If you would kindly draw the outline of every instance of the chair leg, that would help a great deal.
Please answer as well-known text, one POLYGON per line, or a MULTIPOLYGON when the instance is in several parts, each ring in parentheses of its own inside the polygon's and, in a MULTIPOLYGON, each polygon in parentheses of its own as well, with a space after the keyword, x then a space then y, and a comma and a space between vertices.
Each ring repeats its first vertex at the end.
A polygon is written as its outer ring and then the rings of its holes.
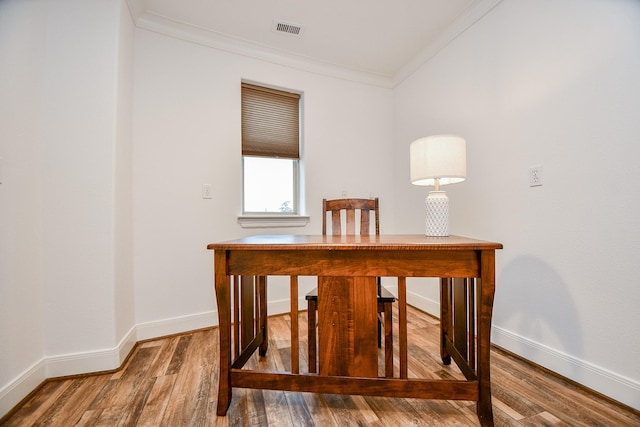
POLYGON ((388 378, 393 378, 393 337, 392 314, 392 303, 384 303, 384 316, 385 346, 385 376, 388 378))
POLYGON ((309 373, 317 373, 316 366, 317 353, 316 346, 316 324, 317 302, 318 301, 310 300, 308 302, 308 369, 309 373))

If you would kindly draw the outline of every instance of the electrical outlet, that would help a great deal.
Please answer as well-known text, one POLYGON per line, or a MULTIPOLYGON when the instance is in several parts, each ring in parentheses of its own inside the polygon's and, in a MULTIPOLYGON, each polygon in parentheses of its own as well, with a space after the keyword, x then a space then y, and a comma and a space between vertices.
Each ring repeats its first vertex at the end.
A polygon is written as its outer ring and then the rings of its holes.
POLYGON ((530 187, 541 186, 543 185, 543 167, 541 166, 534 166, 529 168, 529 181, 530 187))
POLYGON ((202 198, 205 199, 212 199, 212 185, 210 184, 203 184, 202 187, 202 198))

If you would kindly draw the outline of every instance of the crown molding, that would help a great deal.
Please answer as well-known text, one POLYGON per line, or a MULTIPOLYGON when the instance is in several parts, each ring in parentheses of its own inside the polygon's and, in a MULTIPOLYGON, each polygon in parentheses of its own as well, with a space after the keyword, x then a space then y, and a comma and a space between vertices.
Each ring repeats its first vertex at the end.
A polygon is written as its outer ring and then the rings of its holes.
POLYGON ((392 77, 342 67, 288 52, 274 49, 269 47, 230 36, 187 23, 174 20, 163 16, 148 12, 144 12, 138 15, 135 22, 137 27, 143 29, 193 43, 252 58, 275 64, 326 76, 360 83, 385 88, 392 88, 392 77))
POLYGON ((125 0, 126 6, 129 12, 133 22, 136 23, 137 20, 139 16, 143 13, 144 5, 143 1, 139 0, 125 0))
POLYGON ((189 42, 287 67, 330 77, 388 89, 392 89, 414 73, 450 43, 502 2, 502 0, 480 0, 468 8, 448 27, 442 32, 436 40, 427 46, 393 76, 372 73, 343 67, 245 40, 233 37, 208 29, 145 11, 143 1, 125 0, 137 27, 146 30, 189 42))
POLYGON ((481 0, 468 8, 447 28, 431 43, 427 46, 399 71, 392 79, 392 87, 395 87, 414 73, 444 48, 502 2, 504 0, 481 0))

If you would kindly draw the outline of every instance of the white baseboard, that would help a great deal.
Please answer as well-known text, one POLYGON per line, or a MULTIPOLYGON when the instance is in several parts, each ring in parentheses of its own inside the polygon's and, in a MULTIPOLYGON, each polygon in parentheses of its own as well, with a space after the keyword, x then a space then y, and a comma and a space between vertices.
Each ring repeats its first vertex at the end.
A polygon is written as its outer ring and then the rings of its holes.
MULTIPOLYGON (((137 336, 138 341, 146 340, 171 335, 219 325, 218 324, 218 311, 211 311, 165 319, 157 321, 141 323, 136 326, 137 336)), ((271 315, 276 315, 290 312, 290 304, 288 299, 268 302, 267 312, 271 315)), ((306 310, 306 301, 303 296, 299 301, 299 310, 306 310)))
MULTIPOLYGON (((290 303, 289 299, 285 299, 276 301, 268 302, 267 311, 268 315, 270 316, 288 313, 290 312, 290 303)), ((298 301, 298 310, 307 310, 307 302, 303 295, 298 301)))
POLYGON ((635 409, 640 410, 640 383, 636 381, 544 345, 501 328, 494 325, 492 329, 492 343, 576 382, 606 396, 635 409))
POLYGON ((132 327, 115 348, 52 356, 46 356, 27 369, 16 378, 0 390, 0 418, 8 412, 26 396, 48 378, 52 378, 73 375, 95 372, 112 370, 120 367, 137 341, 136 328, 132 327))
POLYGON ((41 359, 23 372, 16 378, 1 389, 0 390, 0 418, 6 414, 22 400, 26 396, 42 383, 47 377, 45 360, 41 359))
POLYGON ((44 359, 46 367, 46 374, 47 378, 52 378, 64 376, 111 370, 119 368, 137 341, 136 328, 132 327, 129 331, 120 341, 116 347, 108 349, 52 356, 46 356, 44 359))
MULTIPOLYGON (((419 309, 434 316, 438 318, 440 317, 440 305, 439 301, 434 301, 421 295, 410 292, 407 292, 407 304, 419 309)), ((391 288, 390 291, 394 292, 391 288)))
POLYGON ((160 320, 156 321, 140 323, 136 326, 138 341, 145 340, 186 332, 218 325, 218 315, 217 311, 209 311, 207 312, 199 313, 160 320))
MULTIPOLYGON (((492 343, 571 380, 635 409, 640 411, 640 386, 639 382, 615 373, 611 371, 513 333, 493 325, 491 338, 492 343)), ((439 317, 440 313, 439 301, 434 301, 419 295, 407 292, 407 303, 434 316, 439 317)))

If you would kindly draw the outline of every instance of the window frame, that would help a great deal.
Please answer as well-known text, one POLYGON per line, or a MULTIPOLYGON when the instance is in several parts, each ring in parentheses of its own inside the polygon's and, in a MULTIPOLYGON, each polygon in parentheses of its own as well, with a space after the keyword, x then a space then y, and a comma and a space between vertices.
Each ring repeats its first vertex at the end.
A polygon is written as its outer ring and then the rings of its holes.
MULTIPOLYGON (((237 220, 243 228, 295 227, 305 226, 309 221, 309 217, 303 214, 303 158, 303 140, 302 136, 303 120, 303 92, 243 80, 241 88, 247 86, 263 88, 269 91, 283 92, 287 94, 297 95, 298 120, 297 139, 297 146, 298 154, 297 158, 285 156, 266 156, 241 153, 241 172, 242 176, 241 207, 241 214, 237 220), (293 176, 291 177, 293 184, 292 208, 294 212, 259 212, 247 211, 245 207, 245 157, 255 157, 291 159, 293 163, 293 176)), ((244 142, 241 137, 242 144, 244 152, 244 142)))

